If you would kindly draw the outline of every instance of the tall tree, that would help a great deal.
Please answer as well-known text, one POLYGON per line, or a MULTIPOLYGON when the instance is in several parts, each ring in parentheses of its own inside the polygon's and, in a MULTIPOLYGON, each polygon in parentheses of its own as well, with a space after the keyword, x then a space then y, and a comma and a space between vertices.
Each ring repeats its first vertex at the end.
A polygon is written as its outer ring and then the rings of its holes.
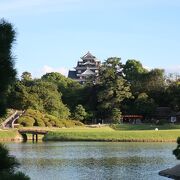
POLYGON ((126 63, 123 68, 123 72, 125 75, 126 79, 130 81, 137 80, 137 79, 139 75, 147 72, 147 71, 143 66, 140 61, 134 60, 135 59, 130 59, 126 61, 126 63))
POLYGON ((167 89, 166 91, 167 93, 167 97, 166 97, 169 101, 169 103, 168 103, 173 110, 177 112, 178 111, 180 111, 180 79, 178 80, 177 80, 171 83, 167 89))
POLYGON ((0 115, 3 115, 6 111, 6 105, 7 93, 9 85, 15 80, 16 72, 14 68, 14 59, 12 53, 12 46, 15 40, 15 31, 12 25, 3 19, 1 20, 0 21, 0 115))
POLYGON ((143 67, 143 66, 140 61, 135 60, 133 59, 129 59, 131 60, 127 60, 127 61, 123 68, 123 72, 125 76, 125 79, 129 82, 131 83, 131 89, 133 93, 133 94, 141 92, 144 92, 144 75, 149 72, 143 67))
POLYGON ((23 72, 21 76, 21 80, 26 81, 28 81, 32 80, 32 76, 30 72, 24 71, 26 72, 23 72))
POLYGON ((144 118, 150 117, 155 113, 156 105, 153 99, 149 97, 148 96, 146 93, 140 93, 136 99, 135 98, 134 106, 135 114, 139 114, 144 116, 144 118))
MULTIPOLYGON (((112 116, 116 114, 117 110, 121 108, 121 103, 124 99, 132 97, 131 96, 130 87, 128 83, 124 78, 122 73, 122 69, 123 67, 121 61, 120 63, 120 58, 112 57, 113 58, 108 58, 103 64, 100 69, 98 82, 99 88, 98 95, 97 93, 98 103, 98 108, 101 113, 106 117, 110 116, 111 120, 112 119, 114 118, 112 116)), ((120 116, 120 111, 119 114, 120 116)))
POLYGON ((74 116, 74 118, 77 120, 83 121, 84 122, 85 117, 86 119, 87 114, 83 106, 79 104, 75 107, 74 116))
POLYGON ((83 90, 83 86, 79 83, 69 78, 67 78, 61 74, 56 72, 51 72, 53 73, 48 73, 42 76, 41 78, 43 81, 47 81, 52 83, 56 85, 58 88, 59 93, 62 94, 62 100, 64 104, 68 104, 67 105, 71 110, 73 113, 75 106, 76 108, 77 104, 82 104, 82 98, 83 100, 82 94, 83 90))
POLYGON ((31 81, 17 81, 14 85, 11 90, 11 92, 9 95, 9 105, 11 108, 20 109, 26 109, 30 108, 33 109, 38 110, 41 112, 45 112, 60 118, 67 119, 70 114, 69 110, 62 102, 61 97, 61 93, 58 92, 57 87, 56 85, 50 82, 39 80, 33 80, 31 81))

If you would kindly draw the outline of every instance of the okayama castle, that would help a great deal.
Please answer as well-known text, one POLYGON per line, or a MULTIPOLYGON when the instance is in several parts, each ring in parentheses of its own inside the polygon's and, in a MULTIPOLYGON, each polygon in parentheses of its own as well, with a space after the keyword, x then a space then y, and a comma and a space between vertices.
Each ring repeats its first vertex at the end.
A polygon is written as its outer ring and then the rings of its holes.
POLYGON ((99 70, 101 62, 94 56, 89 52, 86 53, 88 54, 86 54, 82 57, 80 58, 82 59, 77 62, 77 66, 74 69, 76 70, 70 70, 68 74, 68 77, 77 81, 83 84, 89 76, 98 76, 99 72, 99 70))

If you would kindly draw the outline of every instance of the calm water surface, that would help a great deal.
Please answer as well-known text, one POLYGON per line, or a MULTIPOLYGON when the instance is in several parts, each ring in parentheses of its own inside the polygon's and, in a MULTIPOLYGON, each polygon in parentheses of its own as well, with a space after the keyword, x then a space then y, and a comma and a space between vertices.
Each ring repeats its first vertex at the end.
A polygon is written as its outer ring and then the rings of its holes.
POLYGON ((176 147, 176 143, 137 143, 93 142, 49 142, 41 143, 6 143, 9 149, 11 154, 16 156, 21 164, 20 170, 24 172, 30 176, 32 180, 87 180, 112 180, 116 179, 129 180, 157 180, 168 180, 167 178, 159 176, 158 172, 163 169, 171 167, 179 163, 172 154, 172 150, 176 147))

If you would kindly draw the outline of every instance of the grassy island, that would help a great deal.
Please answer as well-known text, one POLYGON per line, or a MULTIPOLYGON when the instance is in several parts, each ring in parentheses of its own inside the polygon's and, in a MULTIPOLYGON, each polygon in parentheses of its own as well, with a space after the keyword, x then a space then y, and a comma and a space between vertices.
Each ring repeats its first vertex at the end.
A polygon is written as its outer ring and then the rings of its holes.
MULTIPOLYGON (((175 142, 178 136, 179 138, 180 134, 180 125, 163 125, 159 126, 151 125, 144 124, 140 125, 120 124, 122 125, 104 126, 81 127, 61 128, 57 128, 39 127, 38 129, 42 129, 45 130, 49 131, 43 138, 44 141, 105 141, 128 142, 175 142), (155 128, 159 128, 156 132, 155 128)), ((15 130, 0 130, 0 141, 12 141, 19 140, 21 139, 17 129, 13 129, 15 130)), ((31 129, 37 129, 38 128, 36 127, 32 127, 31 129)), ((30 134, 29 138, 32 138, 30 134)), ((25 129, 27 128, 22 128, 25 129)))
POLYGON ((178 136, 180 136, 180 130, 173 128, 175 129, 165 130, 157 130, 159 131, 151 130, 127 130, 128 127, 130 128, 132 126, 128 125, 130 126, 125 125, 124 129, 127 129, 125 130, 116 130, 110 127, 90 128, 77 128, 61 129, 53 131, 51 131, 46 135, 44 136, 44 140, 47 141, 104 141, 135 142, 175 142, 178 136))
POLYGON ((17 130, 16 129, 10 130, 1 130, 0 128, 0 141, 15 141, 21 138, 20 137, 20 136, 17 130))

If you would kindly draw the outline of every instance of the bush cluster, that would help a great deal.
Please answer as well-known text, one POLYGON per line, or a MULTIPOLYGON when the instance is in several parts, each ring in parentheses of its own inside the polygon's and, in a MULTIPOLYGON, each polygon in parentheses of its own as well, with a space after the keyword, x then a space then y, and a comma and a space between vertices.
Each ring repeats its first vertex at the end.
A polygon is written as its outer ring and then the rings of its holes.
POLYGON ((18 119, 18 123, 22 126, 29 127, 35 126, 46 127, 60 127, 58 128, 66 127, 83 126, 83 123, 79 122, 80 121, 68 120, 63 120, 56 117, 48 114, 42 113, 40 111, 36 110, 29 109, 18 119))

